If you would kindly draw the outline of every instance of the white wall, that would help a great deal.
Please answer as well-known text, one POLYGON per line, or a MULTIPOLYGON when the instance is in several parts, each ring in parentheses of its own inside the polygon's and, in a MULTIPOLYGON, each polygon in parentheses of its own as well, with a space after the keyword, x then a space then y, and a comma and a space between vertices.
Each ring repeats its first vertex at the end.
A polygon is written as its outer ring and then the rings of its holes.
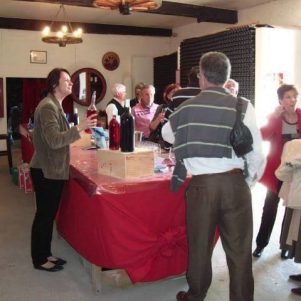
MULTIPOLYGON (((296 84, 301 93, 301 0, 277 0, 272 2, 254 7, 249 9, 240 10, 238 13, 239 24, 250 24, 255 23, 273 25, 275 29, 262 28, 256 30, 256 88, 255 95, 256 109, 257 113, 260 117, 260 123, 264 123, 263 119, 273 108, 278 103, 276 91, 279 83, 275 77, 280 72, 284 72, 284 82, 289 83, 296 84)), ((200 23, 194 23, 194 24, 178 27, 173 30, 176 35, 172 41, 172 47, 176 47, 183 39, 202 36, 224 30, 232 25, 224 24, 200 23)))
MULTIPOLYGON (((0 76, 4 78, 4 86, 5 84, 5 77, 46 77, 48 72, 55 67, 65 67, 72 73, 78 69, 85 67, 91 67, 100 71, 107 80, 108 90, 104 99, 98 107, 104 108, 106 103, 111 97, 109 86, 115 82, 124 82, 128 88, 135 85, 136 77, 133 81, 133 74, 144 74, 148 79, 152 71, 148 63, 149 59, 157 56, 169 54, 176 51, 182 40, 188 38, 202 36, 223 30, 231 26, 227 24, 199 23, 195 22, 194 24, 173 28, 174 36, 170 38, 106 35, 98 35, 88 34, 84 35, 84 43, 79 45, 69 45, 65 48, 60 47, 43 43, 39 32, 11 30, 0 29, 0 76), (121 62, 119 68, 114 71, 107 71, 102 67, 101 60, 103 54, 108 51, 114 51, 119 54, 121 62), (46 65, 29 64, 29 50, 42 50, 47 51, 48 61, 46 65), (140 58, 145 58, 146 66, 132 65, 140 58)), ((301 28, 301 0, 278 0, 267 4, 244 10, 240 10, 238 15, 240 24, 245 24, 256 22, 287 27, 301 28)), ((295 78, 301 78, 301 62, 296 61, 295 70, 295 78)), ((0 132, 6 131, 6 118, 0 118, 0 132)), ((301 43, 296 39, 295 52, 299 51, 301 47, 301 43)), ((300 31, 295 34, 300 38, 300 31)), ((80 108, 80 113, 83 112, 84 108, 80 108)), ((6 95, 4 95, 5 101, 6 108, 6 95)))
MULTIPOLYGON (((239 24, 248 24, 257 23, 273 25, 281 27, 290 28, 298 30, 301 30, 301 0, 275 0, 275 1, 248 9, 239 10, 238 15, 239 24)), ((198 37, 210 34, 213 34, 231 27, 233 25, 227 24, 208 23, 204 22, 199 23, 195 22, 195 23, 174 28, 173 31, 174 35, 171 46, 175 51, 183 39, 198 37)))
POLYGON ((258 23, 273 25, 287 27, 298 27, 294 29, 301 29, 301 0, 278 0, 269 3, 257 6, 252 8, 239 11, 239 23, 245 23, 260 22, 258 23))
POLYGON ((276 29, 261 28, 263 29, 257 29, 256 38, 256 89, 255 93, 256 109, 260 124, 264 124, 266 120, 266 115, 271 112, 278 103, 276 91, 279 85, 279 81, 277 77, 277 73, 282 72, 284 76, 283 82, 291 84, 295 84, 301 93, 301 58, 300 54, 301 48, 301 0, 279 0, 273 2, 249 9, 239 11, 239 21, 246 24, 254 22, 272 25, 276 29))
MULTIPOLYGON (((76 45, 68 45, 65 47, 60 47, 56 45, 43 43, 39 32, 18 30, 12 30, 0 29, 0 77, 4 77, 4 97, 5 117, 6 115, 6 77, 31 77, 33 78, 46 77, 49 71, 56 67, 65 67, 71 74, 81 68, 88 67, 95 68, 103 74, 107 83, 107 92, 103 100, 98 105, 99 108, 105 108, 106 103, 112 98, 110 87, 113 83, 120 82, 124 83, 128 89, 128 97, 132 97, 132 87, 137 83, 132 80, 132 73, 138 74, 149 81, 153 79, 153 66, 148 63, 155 57, 168 54, 172 51, 171 44, 171 38, 161 37, 125 36, 115 35, 107 35, 87 34, 83 35, 84 43, 76 45), (103 68, 102 63, 102 55, 108 51, 114 51, 120 56, 120 65, 115 71, 109 71, 103 68), (30 50, 38 50, 47 51, 47 64, 30 64, 30 50), (145 64, 133 64, 136 58, 144 58, 145 64)), ((6 118, 0 118, 0 132, 6 132, 6 118)), ((80 115, 84 112, 86 108, 78 106, 80 115)))
POLYGON ((255 94, 256 104, 255 108, 258 116, 260 125, 264 124, 266 121, 266 116, 272 112, 275 107, 279 105, 277 94, 277 89, 281 83, 294 84, 301 92, 301 76, 300 72, 301 64, 300 50, 301 46, 301 32, 291 29, 269 28, 261 28, 256 30, 256 71, 255 94))

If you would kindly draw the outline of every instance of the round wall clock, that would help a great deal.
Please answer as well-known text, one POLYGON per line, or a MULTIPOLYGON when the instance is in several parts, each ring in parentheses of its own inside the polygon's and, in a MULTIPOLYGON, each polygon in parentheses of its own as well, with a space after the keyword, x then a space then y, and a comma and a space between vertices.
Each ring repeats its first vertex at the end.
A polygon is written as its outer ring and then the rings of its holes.
POLYGON ((102 58, 102 63, 105 69, 112 71, 118 68, 120 61, 119 56, 114 52, 108 52, 104 54, 102 58))

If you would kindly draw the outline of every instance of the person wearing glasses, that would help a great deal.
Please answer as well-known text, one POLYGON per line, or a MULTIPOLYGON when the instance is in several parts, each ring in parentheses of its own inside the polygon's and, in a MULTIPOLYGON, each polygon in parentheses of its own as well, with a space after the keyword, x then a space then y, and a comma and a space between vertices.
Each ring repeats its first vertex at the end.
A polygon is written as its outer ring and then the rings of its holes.
POLYGON ((176 164, 171 181, 171 189, 175 192, 184 182, 188 172, 192 176, 185 193, 186 201, 186 227, 188 242, 188 267, 187 272, 188 292, 180 291, 176 297, 178 301, 193 301, 205 299, 212 280, 212 266, 211 262, 215 229, 219 227, 220 237, 226 255, 230 279, 230 301, 254 301, 254 283, 252 269, 252 235, 253 231, 251 193, 247 181, 256 182, 263 173, 265 160, 262 152, 260 132, 256 124, 255 111, 249 100, 243 98, 244 124, 249 127, 253 137, 253 150, 246 155, 250 180, 243 178, 244 160, 236 156, 231 146, 229 136, 236 119, 236 109, 237 98, 223 87, 230 76, 231 68, 230 61, 226 55, 220 52, 210 52, 204 54, 200 60, 200 83, 201 93, 183 103, 177 109, 170 117, 168 122, 162 127, 162 136, 167 142, 172 143, 175 154, 176 164))
POLYGON ((151 121, 152 121, 156 111, 158 107, 158 104, 154 103, 155 89, 156 88, 152 85, 145 85, 141 90, 141 98, 140 103, 139 103, 132 108, 132 112, 131 112, 134 118, 135 122, 135 130, 143 133, 142 139, 144 140, 148 140, 151 131, 150 126, 151 121))

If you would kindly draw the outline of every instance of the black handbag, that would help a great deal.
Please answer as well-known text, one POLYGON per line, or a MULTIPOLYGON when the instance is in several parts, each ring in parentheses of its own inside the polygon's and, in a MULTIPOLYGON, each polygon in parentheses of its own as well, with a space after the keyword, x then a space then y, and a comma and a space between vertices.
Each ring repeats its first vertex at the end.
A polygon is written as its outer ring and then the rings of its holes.
POLYGON ((239 96, 237 99, 236 110, 236 120, 232 130, 231 129, 230 136, 230 143, 232 146, 235 153, 238 157, 241 157, 253 150, 253 138, 251 133, 248 127, 243 123, 242 118, 242 100, 239 96))

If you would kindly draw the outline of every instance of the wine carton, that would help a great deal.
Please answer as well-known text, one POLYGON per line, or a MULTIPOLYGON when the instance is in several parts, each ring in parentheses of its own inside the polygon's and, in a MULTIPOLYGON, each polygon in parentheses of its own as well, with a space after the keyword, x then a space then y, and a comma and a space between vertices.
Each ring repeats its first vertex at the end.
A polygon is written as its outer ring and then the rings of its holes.
POLYGON ((128 153, 114 150, 104 149, 97 149, 98 173, 118 178, 127 179, 134 179, 146 176, 152 176, 154 173, 154 152, 152 149, 140 148, 136 148, 134 152, 128 153))

